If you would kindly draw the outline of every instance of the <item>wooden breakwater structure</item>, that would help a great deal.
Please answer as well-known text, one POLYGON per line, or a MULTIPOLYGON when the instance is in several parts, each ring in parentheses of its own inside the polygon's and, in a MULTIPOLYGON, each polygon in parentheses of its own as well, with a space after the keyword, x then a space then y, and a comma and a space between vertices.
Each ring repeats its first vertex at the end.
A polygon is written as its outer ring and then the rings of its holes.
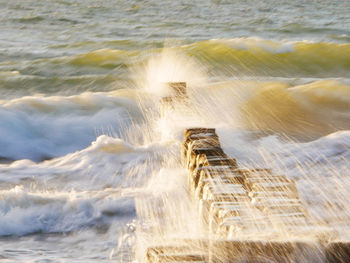
MULTIPOLYGON (((230 157, 223 151, 219 138, 214 128, 190 128, 185 130, 181 153, 182 165, 188 169, 188 190, 193 199, 198 205, 198 211, 202 227, 206 230, 207 238, 195 240, 184 239, 175 243, 149 247, 146 251, 146 260, 151 263, 156 262, 162 263, 189 262, 225 263, 230 262, 344 262, 350 262, 350 244, 345 242, 329 242, 326 230, 324 228, 321 236, 308 240, 305 236, 314 235, 315 229, 309 216, 299 197, 295 182, 283 175, 277 175, 270 169, 263 168, 249 169, 241 169, 236 160, 230 157)), ((165 99, 171 101, 172 107, 175 99, 165 99)))

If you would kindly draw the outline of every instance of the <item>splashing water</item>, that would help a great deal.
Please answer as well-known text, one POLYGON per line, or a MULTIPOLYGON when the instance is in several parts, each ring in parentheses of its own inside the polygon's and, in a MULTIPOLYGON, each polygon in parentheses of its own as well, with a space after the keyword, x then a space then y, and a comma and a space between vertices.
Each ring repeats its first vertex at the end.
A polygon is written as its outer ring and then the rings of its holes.
MULTIPOLYGON (((160 98, 169 95, 171 91, 163 84, 167 82, 183 81, 188 83, 190 96, 186 103, 178 103, 163 115, 159 115, 159 109, 153 105, 151 111, 147 111, 146 103, 141 101, 141 105, 144 109, 147 128, 140 126, 140 130, 157 134, 149 142, 162 142, 164 148, 153 162, 153 166, 141 195, 136 198, 137 222, 134 247, 136 260, 143 262, 147 247, 179 241, 178 245, 187 240, 199 240, 208 238, 208 233, 201 224, 198 212, 198 204, 190 197, 187 182, 188 171, 182 168, 180 157, 180 147, 184 129, 190 127, 213 127, 217 129, 224 148, 231 156, 237 157, 242 167, 266 167, 295 180, 303 204, 309 213, 312 224, 301 238, 312 243, 322 235, 326 242, 337 240, 347 241, 349 229, 342 229, 350 219, 346 212, 349 180, 346 176, 348 172, 348 132, 334 133, 315 141, 305 142, 295 141, 294 129, 271 127, 271 130, 279 130, 280 135, 269 135, 270 131, 256 133, 254 129, 264 130, 259 127, 247 128, 245 121, 259 104, 249 106, 257 89, 270 89, 269 83, 256 85, 256 83, 237 80, 226 83, 211 83, 205 72, 205 66, 199 62, 181 55, 171 53, 167 50, 156 58, 152 58, 143 73, 144 87, 153 103, 159 103, 160 98)), ((250 233, 234 237, 238 239, 249 240, 253 239, 266 240, 274 239, 282 241, 295 240, 296 236, 287 234, 283 228, 277 227, 268 222, 265 229, 252 229, 250 233)), ((267 110, 261 112, 260 118, 270 118, 269 123, 273 121, 281 124, 288 121, 267 110)), ((275 97, 284 101, 284 97, 273 91, 269 91, 263 99, 259 99, 260 105, 275 97)), ((290 92, 305 90, 306 95, 313 88, 306 85, 291 89, 290 92)), ((261 215, 252 210, 250 216, 257 222, 261 220, 261 215)), ((319 83, 319 86, 342 85, 334 83, 319 83)), ((295 116, 303 117, 303 113, 296 111, 295 116)), ((249 120, 253 123, 257 123, 259 119, 249 120)), ((272 109, 275 105, 263 105, 272 109)), ((322 251, 316 251, 322 259, 322 251)), ((322 131, 327 131, 327 127, 321 127, 322 131)), ((316 96, 322 96, 319 89, 316 96)), ((316 126, 311 124, 312 129, 317 130, 316 126)), ((283 88, 285 93, 290 88, 283 88)), ((283 110, 292 111, 288 108, 283 110)))

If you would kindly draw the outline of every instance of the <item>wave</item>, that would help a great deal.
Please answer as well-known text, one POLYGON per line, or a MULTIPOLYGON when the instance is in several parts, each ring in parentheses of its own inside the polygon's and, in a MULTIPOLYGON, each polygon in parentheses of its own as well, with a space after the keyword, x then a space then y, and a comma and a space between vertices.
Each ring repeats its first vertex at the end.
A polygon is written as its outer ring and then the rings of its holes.
POLYGON ((350 130, 350 87, 344 80, 336 79, 300 79, 270 78, 257 80, 253 78, 239 78, 235 80, 221 81, 207 85, 203 88, 191 89, 193 105, 210 126, 215 122, 219 126, 225 126, 229 125, 240 129, 249 130, 255 133, 268 134, 276 133, 285 136, 290 136, 294 139, 303 140, 310 140, 341 130, 350 130))
POLYGON ((183 47, 188 53, 202 61, 220 67, 214 72, 226 71, 240 75, 244 74, 270 76, 294 76, 305 77, 310 76, 314 77, 319 76, 328 77, 349 76, 350 62, 350 44, 340 44, 323 42, 315 43, 305 41, 297 42, 275 42, 266 40, 251 38, 219 40, 204 41, 183 47))
POLYGON ((241 102, 240 108, 243 119, 247 126, 256 129, 297 135, 304 138, 318 136, 323 136, 329 133, 344 129, 350 129, 350 87, 336 80, 322 80, 300 85, 291 85, 285 82, 261 82, 248 85, 252 89, 247 92, 251 96, 241 102))
POLYGON ((149 158, 157 156, 162 148, 156 145, 151 145, 148 147, 136 147, 128 144, 121 139, 113 138, 105 135, 101 135, 85 149, 68 154, 64 156, 38 163, 28 160, 21 160, 15 161, 10 164, 0 164, 0 169, 1 179, 7 189, 20 184, 31 190, 33 185, 35 185, 34 190, 39 191, 53 190, 66 192, 72 189, 79 191, 92 191, 113 188, 117 189, 123 186, 127 187, 131 184, 135 185, 138 178, 142 181, 142 177, 147 169, 149 158))
POLYGON ((135 217, 134 201, 132 199, 124 198, 118 194, 107 191, 104 196, 102 192, 93 195, 72 192, 29 192, 18 186, 8 190, 0 191, 0 236, 8 236, 13 235, 20 236, 37 233, 62 233, 76 231, 84 228, 93 227, 97 228, 108 222, 108 219, 114 216, 123 217, 135 217), (106 198, 107 193, 111 194, 106 198))
POLYGON ((132 91, 128 92, 120 90, 108 93, 91 93, 87 92, 80 95, 66 97, 62 96, 53 96, 49 97, 39 96, 24 97, 17 99, 0 101, 0 117, 1 121, 0 132, 0 158, 5 159, 15 160, 22 159, 30 159, 36 161, 58 157, 88 147, 100 134, 120 135, 120 129, 128 126, 132 119, 137 120, 141 115, 132 91))
POLYGON ((140 52, 136 50, 134 51, 121 50, 109 49, 101 49, 83 54, 70 57, 70 62, 72 65, 81 66, 100 67, 107 68, 124 67, 129 58, 137 56, 140 52))
POLYGON ((137 190, 131 191, 131 186, 138 188, 144 175, 148 175, 151 165, 148 161, 153 160, 152 155, 157 155, 160 145, 153 145, 138 147, 133 146, 120 139, 110 137, 105 135, 101 135, 85 149, 54 159, 39 163, 35 163, 28 160, 20 160, 7 165, 0 165, 0 170, 2 185, 0 192, 0 236, 20 236, 38 233, 60 233, 73 232, 91 228, 96 229, 110 226, 114 221, 118 224, 124 219, 130 220, 135 217, 135 206, 132 191, 137 194, 137 190))
MULTIPOLYGON (((211 68, 218 67, 214 74, 220 73, 220 71, 242 75, 297 76, 301 77, 314 76, 323 76, 328 77, 349 76, 348 70, 350 69, 350 44, 343 44, 327 42, 289 41, 280 42, 265 40, 257 38, 238 38, 234 39, 216 39, 197 42, 190 44, 181 45, 165 48, 173 51, 182 53, 195 59, 211 68)), ((162 53, 163 49, 156 47, 149 50, 136 49, 132 50, 106 48, 64 58, 62 62, 77 66, 84 67, 117 68, 129 67, 135 64, 143 63, 148 59, 150 55, 156 55, 162 53)))

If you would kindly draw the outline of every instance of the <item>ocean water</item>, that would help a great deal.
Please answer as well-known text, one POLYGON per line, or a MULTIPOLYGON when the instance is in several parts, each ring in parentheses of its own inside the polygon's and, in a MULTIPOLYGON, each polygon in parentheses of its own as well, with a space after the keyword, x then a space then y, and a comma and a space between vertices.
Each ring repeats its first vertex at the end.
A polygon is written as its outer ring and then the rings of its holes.
POLYGON ((142 253, 144 246, 140 229, 156 228, 163 223, 154 218, 150 223, 147 211, 157 209, 159 199, 167 201, 173 210, 166 212, 177 223, 175 228, 179 237, 195 235, 200 231, 189 218, 189 200, 185 189, 186 178, 179 159, 183 131, 186 127, 205 126, 216 128, 226 152, 237 158, 242 166, 267 166, 295 180, 302 199, 313 219, 334 229, 340 239, 348 239, 350 215, 347 202, 350 194, 349 162, 350 152, 350 2, 333 0, 317 1, 246 1, 204 0, 198 1, 50 0, 0 1, 0 262, 143 262, 142 253), (169 92, 162 83, 170 81, 187 81, 191 107, 177 109, 165 118, 159 115, 158 100, 169 92))

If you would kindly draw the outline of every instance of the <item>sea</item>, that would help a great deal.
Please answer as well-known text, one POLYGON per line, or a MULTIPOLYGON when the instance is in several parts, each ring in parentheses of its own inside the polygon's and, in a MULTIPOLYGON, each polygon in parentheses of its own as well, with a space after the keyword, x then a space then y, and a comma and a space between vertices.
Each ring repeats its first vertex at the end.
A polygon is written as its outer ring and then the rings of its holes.
POLYGON ((301 198, 313 220, 332 229, 340 240, 349 239, 350 153, 350 1, 326 0, 262 1, 242 0, 194 0, 190 1, 124 0, 0 0, 0 262, 71 262, 144 262, 145 240, 156 240, 161 233, 154 230, 164 223, 174 227, 177 238, 196 236, 200 231, 188 206, 191 201, 186 190, 187 174, 181 163, 180 152, 184 129, 191 127, 215 127, 225 151, 243 167, 266 167, 295 180, 301 198), (190 103, 184 108, 180 105, 164 116, 160 103, 161 98, 170 94, 166 82, 186 81, 190 103), (169 202, 167 211, 161 209, 161 202, 169 202), (164 213, 172 223, 165 223, 164 213))

